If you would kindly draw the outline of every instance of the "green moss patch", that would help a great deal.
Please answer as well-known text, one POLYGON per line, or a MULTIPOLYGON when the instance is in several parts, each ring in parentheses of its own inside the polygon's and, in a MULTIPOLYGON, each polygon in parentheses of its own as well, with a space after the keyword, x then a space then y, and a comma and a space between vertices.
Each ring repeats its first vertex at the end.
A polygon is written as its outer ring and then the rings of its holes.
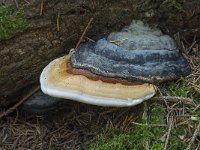
POLYGON ((175 8, 173 9, 177 10, 181 12, 184 11, 183 8, 183 4, 177 0, 169 0, 168 3, 168 7, 171 8, 175 8))
MULTIPOLYGON (((149 147, 150 150, 160 150, 164 149, 165 143, 163 139, 167 138, 166 137, 166 134, 168 130, 166 126, 165 127, 166 122, 166 118, 167 114, 166 110, 163 105, 157 104, 151 104, 149 108, 145 107, 143 113, 142 113, 130 133, 121 133, 117 134, 113 133, 110 137, 101 136, 98 140, 98 142, 92 145, 91 144, 90 150, 114 150, 112 149, 119 150, 135 150, 144 149, 148 147, 149 147)), ((183 136, 187 133, 185 125, 177 127, 173 127, 171 131, 170 140, 168 145, 168 149, 185 149, 189 143, 180 138, 183 136)))
POLYGON ((0 6, 0 40, 5 39, 7 39, 15 35, 16 33, 21 32, 25 30, 27 26, 27 24, 24 13, 24 8, 20 8, 19 10, 16 10, 15 7, 11 6, 0 6))
POLYGON ((5 73, 0 72, 0 82, 8 79, 8 78, 5 74, 5 73))
MULTIPOLYGON (((167 94, 171 96, 189 97, 190 98, 195 99, 193 100, 197 103, 200 103, 200 94, 194 90, 193 86, 189 83, 191 82, 186 82, 186 81, 182 79, 182 80, 177 83, 175 82, 171 82, 168 87, 167 90, 167 94)), ((197 81, 196 85, 199 86, 200 86, 200 81, 197 81)))

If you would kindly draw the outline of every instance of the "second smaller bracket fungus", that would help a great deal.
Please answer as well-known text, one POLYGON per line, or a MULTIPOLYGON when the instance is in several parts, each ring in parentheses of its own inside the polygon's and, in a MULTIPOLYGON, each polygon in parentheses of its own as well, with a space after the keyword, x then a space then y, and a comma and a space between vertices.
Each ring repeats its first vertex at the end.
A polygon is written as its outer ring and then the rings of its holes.
POLYGON ((45 68, 42 73, 40 77, 41 88, 44 93, 54 97, 69 99, 85 103, 103 106, 115 106, 119 107, 132 106, 136 105, 154 96, 156 92, 156 88, 154 85, 147 83, 135 85, 128 85, 120 83, 112 83, 104 82, 100 80, 95 81, 88 78, 82 75, 77 75, 71 74, 66 71, 68 69, 66 64, 69 60, 69 55, 59 58, 53 61, 47 66, 45 68))

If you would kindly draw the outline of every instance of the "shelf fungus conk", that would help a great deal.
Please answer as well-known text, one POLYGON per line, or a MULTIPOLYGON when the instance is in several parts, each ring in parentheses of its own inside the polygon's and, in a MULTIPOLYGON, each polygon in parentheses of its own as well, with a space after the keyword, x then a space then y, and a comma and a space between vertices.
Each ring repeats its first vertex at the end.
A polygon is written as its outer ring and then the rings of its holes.
POLYGON ((72 55, 68 55, 57 59, 51 62, 43 71, 40 78, 41 86, 42 91, 50 96, 73 100, 96 105, 105 106, 115 106, 119 107, 132 106, 136 105, 154 96, 156 92, 156 87, 154 84, 176 79, 182 76, 187 76, 190 72, 190 68, 187 62, 177 47, 175 41, 167 35, 165 35, 158 29, 150 27, 144 24, 140 21, 133 21, 129 27, 125 27, 121 32, 114 32, 96 42, 89 42, 81 45, 72 55))

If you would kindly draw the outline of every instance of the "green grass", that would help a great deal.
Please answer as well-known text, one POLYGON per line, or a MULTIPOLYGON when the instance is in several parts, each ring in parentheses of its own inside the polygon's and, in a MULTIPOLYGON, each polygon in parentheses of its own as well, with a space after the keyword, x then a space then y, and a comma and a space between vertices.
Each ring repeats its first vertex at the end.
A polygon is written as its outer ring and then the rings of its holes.
POLYGON ((16 10, 15 7, 8 5, 10 6, 8 6, 2 5, 4 6, 0 6, 0 40, 5 39, 7 39, 15 35, 16 33, 21 32, 25 30, 27 26, 27 23, 24 14, 24 8, 20 8, 19 10, 16 10))

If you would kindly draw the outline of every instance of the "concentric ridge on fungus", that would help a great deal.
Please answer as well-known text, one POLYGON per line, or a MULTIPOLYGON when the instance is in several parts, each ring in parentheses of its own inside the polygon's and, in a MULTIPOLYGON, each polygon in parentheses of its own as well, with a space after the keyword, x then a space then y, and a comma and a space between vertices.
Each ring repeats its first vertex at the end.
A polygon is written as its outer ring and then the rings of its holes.
POLYGON ((102 76, 109 78, 115 78, 124 79, 130 81, 140 81, 153 83, 162 82, 168 80, 172 80, 177 78, 181 76, 187 76, 190 72, 190 68, 186 60, 178 49, 173 39, 167 35, 163 35, 161 31, 155 28, 151 28, 145 25, 139 21, 134 21, 130 26, 125 28, 120 32, 111 33, 107 38, 103 38, 99 40, 95 43, 89 42, 80 46, 77 50, 72 56, 70 62, 72 67, 78 69, 82 69, 87 70, 97 75, 102 76))

